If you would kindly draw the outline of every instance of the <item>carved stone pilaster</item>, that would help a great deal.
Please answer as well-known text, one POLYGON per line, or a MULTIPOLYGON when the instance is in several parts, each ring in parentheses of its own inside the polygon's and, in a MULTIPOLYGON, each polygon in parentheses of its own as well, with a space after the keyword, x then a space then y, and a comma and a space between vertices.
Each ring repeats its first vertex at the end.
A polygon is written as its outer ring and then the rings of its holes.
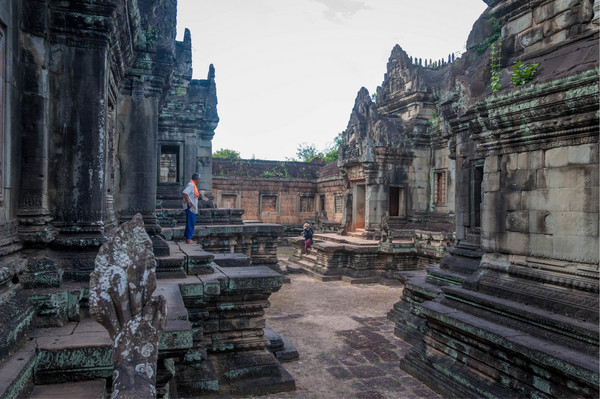
POLYGON ((174 66, 174 52, 175 44, 171 39, 175 24, 167 25, 164 18, 176 16, 172 4, 141 2, 144 34, 136 44, 137 55, 132 67, 127 70, 125 82, 119 97, 117 116, 117 155, 120 163, 118 173, 119 185, 116 189, 115 204, 121 222, 129 220, 134 213, 142 213, 147 232, 152 236, 156 236, 161 231, 155 213, 158 178, 158 121, 160 110, 166 98, 171 82, 171 77, 174 66))

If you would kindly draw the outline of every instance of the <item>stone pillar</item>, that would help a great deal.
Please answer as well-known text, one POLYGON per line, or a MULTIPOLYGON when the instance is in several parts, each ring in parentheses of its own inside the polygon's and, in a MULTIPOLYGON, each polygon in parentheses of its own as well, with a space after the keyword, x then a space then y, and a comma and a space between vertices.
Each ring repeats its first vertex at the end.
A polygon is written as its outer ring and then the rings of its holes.
MULTIPOLYGON (((156 248, 159 241, 158 234, 161 230, 156 217, 156 197, 158 181, 158 120, 161 108, 167 97, 175 64, 175 50, 176 2, 166 0, 152 1, 143 0, 139 4, 145 33, 136 44, 136 58, 131 67, 127 70, 125 83, 121 89, 117 109, 117 156, 119 164, 117 195, 115 197, 115 206, 121 223, 130 219, 139 212, 142 216, 146 230, 153 239, 156 256, 164 254, 156 252, 156 248)), ((161 246, 168 254, 168 248, 162 240, 161 246)))
POLYGON ((107 149, 107 134, 105 123, 107 117, 108 57, 108 43, 90 39, 86 41, 83 34, 68 46, 61 44, 52 44, 49 78, 51 91, 54 95, 50 116, 50 121, 54 143, 49 170, 49 180, 54 183, 51 192, 55 213, 54 225, 60 230, 60 236, 53 243, 61 247, 99 247, 104 240, 105 190, 105 181, 107 149))
POLYGON ((118 107, 117 121, 118 131, 118 146, 117 155, 120 164, 119 185, 119 192, 115 202, 121 223, 128 220, 137 212, 142 215, 147 232, 151 235, 156 235, 161 231, 157 223, 155 209, 156 192, 158 176, 157 136, 158 128, 158 93, 142 81, 134 80, 128 88, 129 92, 121 96, 118 107))
POLYGON ((202 190, 206 190, 205 195, 210 195, 212 199, 212 139, 200 139, 196 149, 196 171, 201 174, 199 189, 202 190))
MULTIPOLYGON (((48 64, 49 58, 48 45, 44 37, 47 33, 47 25, 36 23, 31 19, 25 18, 23 22, 24 26, 21 34, 22 42, 22 78, 25 83, 21 95, 21 150, 23 166, 21 172, 21 178, 19 190, 17 215, 19 220, 19 236, 24 243, 35 246, 45 244, 55 239, 57 234, 56 230, 50 225, 51 219, 48 200, 49 150, 49 138, 47 113, 49 109, 48 88, 48 64)), ((28 1, 23 5, 28 9, 35 9, 36 13, 43 15, 48 13, 47 9, 39 6, 37 2, 28 1)))
POLYGON ((379 231, 381 228, 381 220, 386 209, 384 209, 384 199, 385 201, 382 173, 377 166, 378 165, 373 164, 364 166, 365 174, 366 189, 365 198, 365 230, 370 231, 379 231))
POLYGON ((212 142, 219 119, 217 112, 217 100, 214 65, 210 64, 208 76, 206 81, 192 81, 188 89, 190 97, 200 98, 199 91, 204 92, 204 110, 202 122, 200 128, 195 157, 196 165, 196 171, 201 174, 200 189, 205 190, 205 194, 211 202, 210 207, 216 207, 214 204, 214 197, 212 194, 212 142), (198 84, 202 82, 204 87, 198 84))

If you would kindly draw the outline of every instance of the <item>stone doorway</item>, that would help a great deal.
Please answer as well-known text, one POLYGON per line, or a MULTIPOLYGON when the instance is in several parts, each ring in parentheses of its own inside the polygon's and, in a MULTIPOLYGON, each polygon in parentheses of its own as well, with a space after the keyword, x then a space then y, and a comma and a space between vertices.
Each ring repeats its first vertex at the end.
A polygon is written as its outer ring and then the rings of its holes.
POLYGON ((389 186, 389 216, 391 217, 406 218, 405 202, 405 198, 404 187, 396 186, 389 186))
POLYGON ((352 222, 354 229, 364 229, 365 225, 365 188, 365 184, 355 184, 353 192, 353 217, 352 222))

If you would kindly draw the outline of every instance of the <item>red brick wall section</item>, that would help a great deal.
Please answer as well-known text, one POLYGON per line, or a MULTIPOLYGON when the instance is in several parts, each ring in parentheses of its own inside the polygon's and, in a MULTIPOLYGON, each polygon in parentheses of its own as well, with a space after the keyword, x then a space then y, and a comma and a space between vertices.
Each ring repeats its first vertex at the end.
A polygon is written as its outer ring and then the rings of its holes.
MULTIPOLYGON (((341 213, 334 215, 334 194, 343 192, 344 188, 337 169, 322 163, 315 163, 249 160, 232 160, 213 158, 213 185, 212 189, 218 207, 224 207, 233 203, 235 197, 239 208, 245 209, 243 220, 259 220, 265 223, 274 223, 288 225, 300 225, 307 219, 314 219, 316 210, 320 210, 321 203, 320 194, 325 195, 325 207, 329 220, 336 221, 341 221, 341 213), (304 196, 313 197, 314 210, 310 212, 299 212, 301 199, 304 196), (328 173, 326 178, 321 177, 323 168, 328 173)), ((304 204, 311 201, 302 200, 304 204)))

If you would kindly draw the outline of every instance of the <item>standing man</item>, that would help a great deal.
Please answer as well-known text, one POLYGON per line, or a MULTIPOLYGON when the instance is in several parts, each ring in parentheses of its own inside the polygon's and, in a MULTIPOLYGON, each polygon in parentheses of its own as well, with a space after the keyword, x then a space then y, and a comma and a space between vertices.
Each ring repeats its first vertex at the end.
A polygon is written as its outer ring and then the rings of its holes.
POLYGON ((198 202, 199 194, 198 185, 200 182, 200 173, 194 173, 191 179, 182 192, 183 198, 183 209, 185 209, 186 215, 186 227, 184 233, 187 244, 195 244, 197 241, 192 241, 198 210, 198 202))

